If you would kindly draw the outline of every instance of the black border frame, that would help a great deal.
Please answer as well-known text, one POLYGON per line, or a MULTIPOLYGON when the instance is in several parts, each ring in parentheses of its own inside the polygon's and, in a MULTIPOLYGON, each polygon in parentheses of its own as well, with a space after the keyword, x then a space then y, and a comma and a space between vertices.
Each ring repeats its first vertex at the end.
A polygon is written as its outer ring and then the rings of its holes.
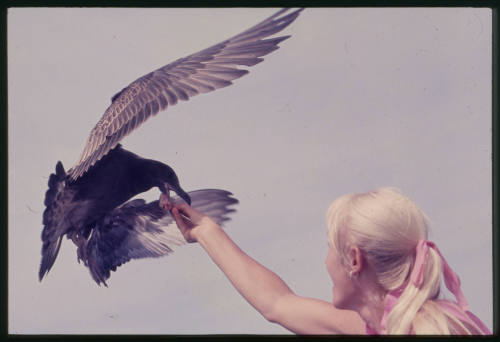
MULTIPOLYGON (((492 9, 492 134, 491 138, 492 148, 492 225, 493 319, 493 335, 486 337, 450 337, 454 339, 473 339, 498 340, 499 332, 499 244, 498 209, 500 205, 499 199, 498 176, 499 167, 498 148, 499 117, 498 107, 499 81, 498 54, 499 29, 498 22, 498 2, 479 0, 444 1, 396 1, 392 0, 378 1, 354 1, 312 0, 307 2, 303 0, 278 1, 246 0, 231 1, 225 0, 175 0, 171 1, 153 0, 127 0, 117 1, 105 0, 101 1, 91 0, 87 1, 81 0, 22 0, 18 1, 8 0, 3 3, 0 9, 0 47, 2 54, 0 69, 0 92, 4 95, 0 97, 0 107, 3 113, 0 117, 0 188, 1 192, 0 203, 0 299, 0 335, 3 340, 46 341, 80 341, 90 339, 118 340, 122 341, 133 340, 213 340, 220 341, 233 340, 235 335, 158 335, 30 335, 8 334, 8 118, 8 105, 7 94, 8 90, 7 31, 7 10, 11 7, 305 7, 471 7, 483 7, 492 9)), ((285 339, 302 338, 306 339, 329 338, 355 340, 374 337, 348 336, 291 336, 237 335, 236 337, 246 339, 285 339)), ((432 341, 450 338, 446 336, 415 336, 414 338, 432 341)), ((388 339, 399 338, 394 336, 377 337, 388 339)))

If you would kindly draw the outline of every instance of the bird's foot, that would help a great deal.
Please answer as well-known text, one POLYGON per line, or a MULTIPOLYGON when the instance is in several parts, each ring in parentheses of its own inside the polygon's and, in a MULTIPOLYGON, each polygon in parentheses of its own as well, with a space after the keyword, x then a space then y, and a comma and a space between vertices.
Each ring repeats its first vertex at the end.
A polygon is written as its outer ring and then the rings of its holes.
POLYGON ((170 197, 168 193, 162 193, 159 200, 159 206, 164 209, 164 210, 169 211, 173 208, 173 204, 170 199, 170 197))
POLYGON ((87 261, 88 259, 86 249, 86 244, 87 240, 81 236, 75 236, 73 240, 73 241, 77 246, 77 260, 79 264, 81 259, 85 265, 87 266, 87 261))

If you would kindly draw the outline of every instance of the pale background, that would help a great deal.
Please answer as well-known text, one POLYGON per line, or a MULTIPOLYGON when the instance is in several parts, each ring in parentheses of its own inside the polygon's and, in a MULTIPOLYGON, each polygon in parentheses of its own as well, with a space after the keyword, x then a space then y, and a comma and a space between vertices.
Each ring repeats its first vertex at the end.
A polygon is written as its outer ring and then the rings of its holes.
MULTIPOLYGON (((464 291, 472 310, 492 329, 491 96, 491 10, 477 8, 306 9, 284 32, 293 36, 231 87, 196 97, 160 113, 123 140, 124 148, 167 163, 177 171, 184 189, 220 188, 232 191, 241 203, 226 230, 245 251, 281 276, 297 294, 331 301, 331 284, 323 263, 327 251, 325 212, 331 201, 344 193, 364 191, 381 186, 396 186, 417 203, 432 220, 431 239, 436 242, 452 267, 460 274, 464 291)), ((228 333, 280 334, 289 332, 264 320, 237 292, 197 244, 182 247, 169 257, 129 262, 110 277, 109 288, 97 287, 85 266, 76 262, 75 246, 65 239, 54 267, 41 284, 37 278, 40 256, 43 203, 48 177, 59 159, 68 170, 77 160, 88 135, 116 92, 149 71, 241 32, 274 13, 276 9, 101 9, 16 8, 8 10, 9 178, 9 333, 199 334, 228 333)), ((158 190, 147 193, 147 199, 157 199, 158 190)))

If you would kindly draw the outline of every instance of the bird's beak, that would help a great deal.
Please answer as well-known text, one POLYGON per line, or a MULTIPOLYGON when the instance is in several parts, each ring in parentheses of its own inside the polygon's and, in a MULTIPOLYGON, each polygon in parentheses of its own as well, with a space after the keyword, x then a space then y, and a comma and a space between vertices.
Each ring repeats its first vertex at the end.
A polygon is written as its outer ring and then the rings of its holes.
POLYGON ((168 191, 172 190, 188 204, 191 205, 191 199, 188 193, 185 192, 182 188, 173 186, 171 184, 165 183, 166 192, 168 193, 168 191))
POLYGON ((191 199, 189 195, 181 189, 179 190, 181 191, 175 191, 187 204, 191 205, 191 199))

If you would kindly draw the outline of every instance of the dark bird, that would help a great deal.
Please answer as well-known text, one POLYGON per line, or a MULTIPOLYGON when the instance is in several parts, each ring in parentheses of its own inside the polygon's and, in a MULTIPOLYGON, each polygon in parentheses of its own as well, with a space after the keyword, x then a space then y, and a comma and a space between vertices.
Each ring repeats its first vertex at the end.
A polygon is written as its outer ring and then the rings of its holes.
POLYGON ((239 202, 229 192, 215 189, 193 191, 187 193, 180 187, 176 174, 169 166, 157 161, 142 158, 124 149, 119 144, 81 177, 73 182, 65 172, 62 163, 58 162, 56 166, 56 172, 50 175, 45 200, 46 208, 43 215, 43 223, 45 227, 42 233, 42 259, 39 275, 40 280, 49 271, 55 260, 64 234, 76 244, 78 261, 82 260, 89 269, 92 276, 98 284, 103 283, 110 275, 110 271, 133 258, 154 257, 165 255, 172 251, 172 246, 185 243, 184 239, 173 223, 173 219, 169 212, 160 203, 161 199, 148 203, 142 199, 135 199, 123 204, 126 200, 155 186, 161 189, 171 189, 181 197, 171 199, 175 203, 185 201, 221 224, 229 219, 226 215, 236 210, 228 207, 239 202))
MULTIPOLYGON (((157 161, 144 159, 122 148, 119 142, 147 119, 181 100, 186 100, 195 95, 231 85, 232 81, 248 73, 248 70, 238 69, 239 66, 252 66, 263 61, 262 57, 277 49, 279 43, 291 36, 286 36, 264 39, 282 30, 295 20, 302 9, 285 14, 289 9, 283 9, 251 28, 233 37, 213 46, 175 61, 139 78, 112 97, 110 105, 92 130, 78 162, 66 173, 60 161, 56 167, 56 173, 51 175, 45 199, 46 208, 43 215, 42 248, 42 259, 39 272, 40 281, 51 268, 57 256, 63 236, 70 238, 77 246, 78 259, 83 260, 99 284, 109 277, 109 270, 135 256, 125 251, 138 241, 144 243, 144 234, 138 234, 142 227, 163 226, 162 219, 158 219, 158 210, 162 209, 165 217, 172 206, 168 192, 172 190, 187 203, 191 203, 191 193, 186 193, 181 187, 177 176, 171 167, 157 161), (139 207, 146 208, 158 207, 146 214, 133 214, 140 212, 135 202, 124 203, 133 197, 156 186, 161 192, 160 200, 149 204, 142 203, 139 207), (127 243, 118 244, 120 231, 128 231, 127 243), (117 224, 120 228, 114 236, 111 232, 117 224), (129 218, 126 223, 116 216, 129 218), (113 260, 114 251, 120 255, 113 260)), ((225 193, 226 201, 214 200, 214 205, 222 220, 229 211, 226 200, 230 194, 225 193)), ((143 255, 155 254, 143 244, 143 255)))

